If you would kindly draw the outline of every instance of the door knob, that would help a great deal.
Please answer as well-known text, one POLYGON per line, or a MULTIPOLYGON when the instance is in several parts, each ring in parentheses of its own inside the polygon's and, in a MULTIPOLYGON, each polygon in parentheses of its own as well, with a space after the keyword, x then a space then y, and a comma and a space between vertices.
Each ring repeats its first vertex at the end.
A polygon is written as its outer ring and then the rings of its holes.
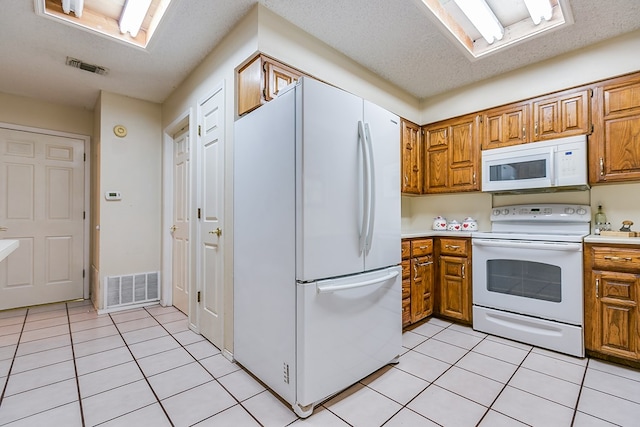
POLYGON ((170 228, 170 232, 173 232, 171 233, 175 232, 175 231, 178 227, 176 225, 172 225, 170 228))
POLYGON ((213 231, 209 231, 209 234, 215 234, 219 237, 221 236, 222 232, 222 230, 218 227, 219 228, 215 228, 217 229, 213 231))

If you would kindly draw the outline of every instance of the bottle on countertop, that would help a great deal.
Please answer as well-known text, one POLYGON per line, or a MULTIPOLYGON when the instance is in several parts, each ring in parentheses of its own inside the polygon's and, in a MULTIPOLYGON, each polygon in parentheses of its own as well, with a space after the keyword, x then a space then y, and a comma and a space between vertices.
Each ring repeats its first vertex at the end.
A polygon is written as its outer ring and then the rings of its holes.
POLYGON ((602 205, 599 205, 596 213, 594 217, 594 233, 599 235, 601 231, 603 231, 607 230, 607 219, 606 215, 603 211, 602 209, 602 205))

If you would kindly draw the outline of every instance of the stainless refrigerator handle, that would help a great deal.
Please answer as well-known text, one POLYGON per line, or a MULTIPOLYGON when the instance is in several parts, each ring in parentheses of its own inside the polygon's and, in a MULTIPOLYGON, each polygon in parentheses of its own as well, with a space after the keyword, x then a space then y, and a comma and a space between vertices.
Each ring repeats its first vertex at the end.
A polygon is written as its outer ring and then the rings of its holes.
POLYGON ((369 190, 370 194, 369 201, 369 217, 367 235, 365 246, 367 251, 371 251, 375 218, 375 205, 376 183, 376 176, 374 164, 374 156, 369 124, 366 122, 364 126, 365 130, 365 136, 368 147, 369 155, 369 190))
POLYGON ((369 189, 368 191, 369 183, 369 174, 367 158, 367 151, 364 126, 362 121, 358 121, 358 139, 361 144, 361 147, 363 159, 363 190, 362 223, 360 235, 360 252, 363 253, 366 249, 366 235, 368 227, 368 223, 369 213, 368 209, 369 205, 369 189))
POLYGON ((388 281, 395 278, 399 275, 399 271, 393 271, 388 274, 382 277, 378 278, 355 283, 351 283, 344 285, 324 285, 326 286, 318 285, 317 288, 317 292, 318 294, 335 292, 374 285, 380 283, 388 281))

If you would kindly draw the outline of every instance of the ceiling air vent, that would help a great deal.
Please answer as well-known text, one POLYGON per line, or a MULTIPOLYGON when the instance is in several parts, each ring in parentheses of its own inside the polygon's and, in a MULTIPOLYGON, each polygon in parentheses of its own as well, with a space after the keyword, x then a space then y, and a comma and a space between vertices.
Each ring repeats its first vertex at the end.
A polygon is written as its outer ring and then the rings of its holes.
POLYGON ((86 63, 78 59, 67 57, 66 60, 66 65, 96 74, 103 75, 107 75, 108 69, 100 66, 86 63))

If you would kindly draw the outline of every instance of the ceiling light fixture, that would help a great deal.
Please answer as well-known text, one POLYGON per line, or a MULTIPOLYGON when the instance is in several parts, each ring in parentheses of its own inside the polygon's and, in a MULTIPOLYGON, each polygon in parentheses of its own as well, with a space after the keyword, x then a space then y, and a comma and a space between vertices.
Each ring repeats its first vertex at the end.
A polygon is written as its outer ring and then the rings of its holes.
POLYGON ((83 10, 84 4, 84 0, 62 0, 62 8, 64 13, 69 14, 72 10, 77 18, 81 18, 83 10))
POLYGON ((497 40, 501 40, 504 35, 504 29, 491 9, 490 9, 485 0, 454 0, 457 5, 489 44, 493 43, 497 40))
POLYGON ((549 22, 553 14, 553 9, 549 1, 550 0, 523 0, 533 21, 535 25, 539 25, 543 19, 549 22))
POLYGON ((128 32, 135 38, 139 31, 151 4, 151 0, 127 0, 122 12, 122 16, 120 17, 119 24, 120 31, 123 35, 128 32))

